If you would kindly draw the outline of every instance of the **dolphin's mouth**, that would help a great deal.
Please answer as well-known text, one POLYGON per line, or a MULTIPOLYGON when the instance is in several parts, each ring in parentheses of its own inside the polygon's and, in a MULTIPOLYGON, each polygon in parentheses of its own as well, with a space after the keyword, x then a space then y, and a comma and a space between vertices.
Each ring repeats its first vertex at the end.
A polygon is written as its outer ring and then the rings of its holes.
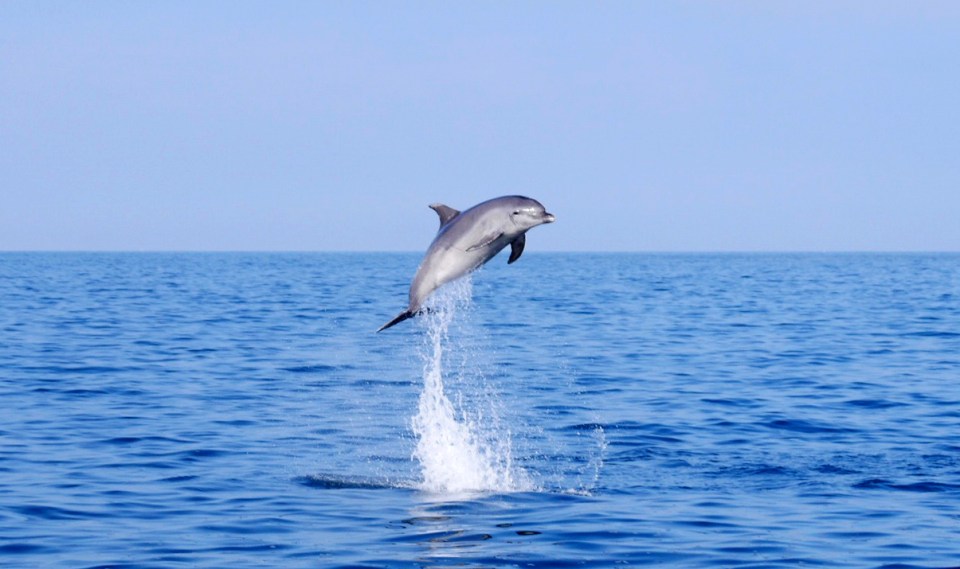
POLYGON ((556 216, 554 214, 548 213, 545 212, 543 215, 542 222, 546 224, 547 223, 552 223, 556 220, 556 216))

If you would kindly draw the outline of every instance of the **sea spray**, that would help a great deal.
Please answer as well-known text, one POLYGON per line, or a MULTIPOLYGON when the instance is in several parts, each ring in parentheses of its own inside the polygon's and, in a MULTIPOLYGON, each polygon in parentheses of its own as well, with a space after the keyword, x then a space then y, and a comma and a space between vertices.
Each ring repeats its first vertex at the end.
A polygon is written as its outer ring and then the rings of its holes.
POLYGON ((473 294, 469 277, 449 284, 435 293, 422 320, 426 333, 422 355, 424 360, 423 387, 419 400, 418 413, 412 420, 412 429, 418 440, 414 454, 422 469, 421 489, 433 493, 492 492, 512 492, 534 489, 527 474, 513 463, 510 429, 503 428, 494 392, 480 373, 474 373, 467 361, 471 356, 461 339, 451 343, 451 326, 458 314, 463 314, 469 306, 473 294), (475 393, 464 394, 462 390, 454 397, 455 405, 447 394, 444 379, 450 372, 445 360, 460 356, 458 371, 461 387, 472 383, 475 393))

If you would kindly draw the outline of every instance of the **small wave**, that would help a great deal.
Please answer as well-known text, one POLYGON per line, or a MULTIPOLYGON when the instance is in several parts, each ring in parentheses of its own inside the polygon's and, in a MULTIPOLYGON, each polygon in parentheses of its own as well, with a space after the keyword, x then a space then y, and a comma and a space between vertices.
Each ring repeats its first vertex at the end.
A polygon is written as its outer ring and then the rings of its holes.
POLYGON ((144 442, 153 442, 179 444, 185 444, 190 442, 186 440, 161 436, 146 436, 142 437, 132 436, 119 436, 99 441, 100 444, 119 445, 126 445, 144 442))
POLYGON ((910 492, 928 493, 947 492, 955 492, 960 491, 960 484, 943 483, 932 481, 927 481, 905 484, 898 484, 888 480, 882 479, 868 479, 853 485, 853 488, 870 490, 875 489, 894 490, 910 492))
POLYGON ((335 371, 339 368, 335 366, 322 364, 316 364, 312 365, 306 365, 285 367, 281 368, 284 371, 295 373, 309 374, 324 373, 335 371))
POLYGON ((862 471, 856 470, 851 468, 835 464, 827 463, 814 467, 813 471, 823 474, 841 475, 856 474, 862 471))
POLYGON ((908 332, 901 335, 904 336, 909 337, 934 338, 960 338, 960 333, 949 331, 941 331, 928 330, 924 331, 908 332))
POLYGON ((777 477, 786 476, 799 477, 799 472, 795 469, 786 466, 773 464, 760 463, 758 464, 748 464, 730 469, 731 474, 745 478, 760 477, 777 477))
POLYGON ((129 367, 86 365, 28 365, 19 367, 20 371, 47 373, 58 375, 63 374, 67 375, 72 374, 91 374, 96 375, 117 373, 136 370, 135 368, 129 367))
POLYGON ((395 481, 365 477, 317 474, 297 478, 297 482, 306 487, 321 489, 365 489, 370 490, 393 489, 415 489, 417 485, 407 481, 395 481))
POLYGON ((800 419, 777 419, 761 424, 769 428, 802 433, 848 433, 855 432, 855 430, 847 428, 828 425, 800 419))
POLYGON ((10 543, 8 544, 0 545, 0 554, 36 554, 43 553, 50 550, 51 548, 39 545, 27 543, 10 543))
POLYGON ((11 509, 20 514, 28 517, 37 519, 61 521, 70 520, 78 520, 105 517, 109 517, 108 514, 99 513, 59 507, 38 505, 29 505, 27 506, 15 507, 11 509))
POLYGON ((907 404, 899 402, 875 399, 856 399, 854 400, 850 400, 845 402, 846 405, 871 409, 883 409, 904 406, 907 404))

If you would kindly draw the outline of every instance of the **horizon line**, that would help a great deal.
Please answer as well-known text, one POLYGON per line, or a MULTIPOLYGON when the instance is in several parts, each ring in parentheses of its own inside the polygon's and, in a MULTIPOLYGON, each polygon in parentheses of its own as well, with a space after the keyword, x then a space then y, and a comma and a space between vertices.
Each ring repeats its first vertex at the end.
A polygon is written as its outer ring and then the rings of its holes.
MULTIPOLYGON (((414 254, 423 253, 423 250, 397 250, 379 249, 361 250, 338 249, 149 249, 0 249, 0 254, 192 254, 414 254)), ((554 250, 528 251, 525 255, 558 254, 649 254, 653 255, 716 254, 720 255, 727 254, 960 254, 960 250, 903 249, 899 250, 871 249, 823 249, 819 250, 793 249, 713 249, 657 250, 554 250)))

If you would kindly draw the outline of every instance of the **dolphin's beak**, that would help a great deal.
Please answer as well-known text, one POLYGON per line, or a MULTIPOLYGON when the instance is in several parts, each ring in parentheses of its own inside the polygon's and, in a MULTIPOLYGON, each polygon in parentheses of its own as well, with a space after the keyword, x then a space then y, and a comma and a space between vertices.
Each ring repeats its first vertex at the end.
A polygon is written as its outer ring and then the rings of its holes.
POLYGON ((543 223, 551 223, 555 221, 556 220, 556 216, 550 213, 545 212, 543 218, 543 223))

